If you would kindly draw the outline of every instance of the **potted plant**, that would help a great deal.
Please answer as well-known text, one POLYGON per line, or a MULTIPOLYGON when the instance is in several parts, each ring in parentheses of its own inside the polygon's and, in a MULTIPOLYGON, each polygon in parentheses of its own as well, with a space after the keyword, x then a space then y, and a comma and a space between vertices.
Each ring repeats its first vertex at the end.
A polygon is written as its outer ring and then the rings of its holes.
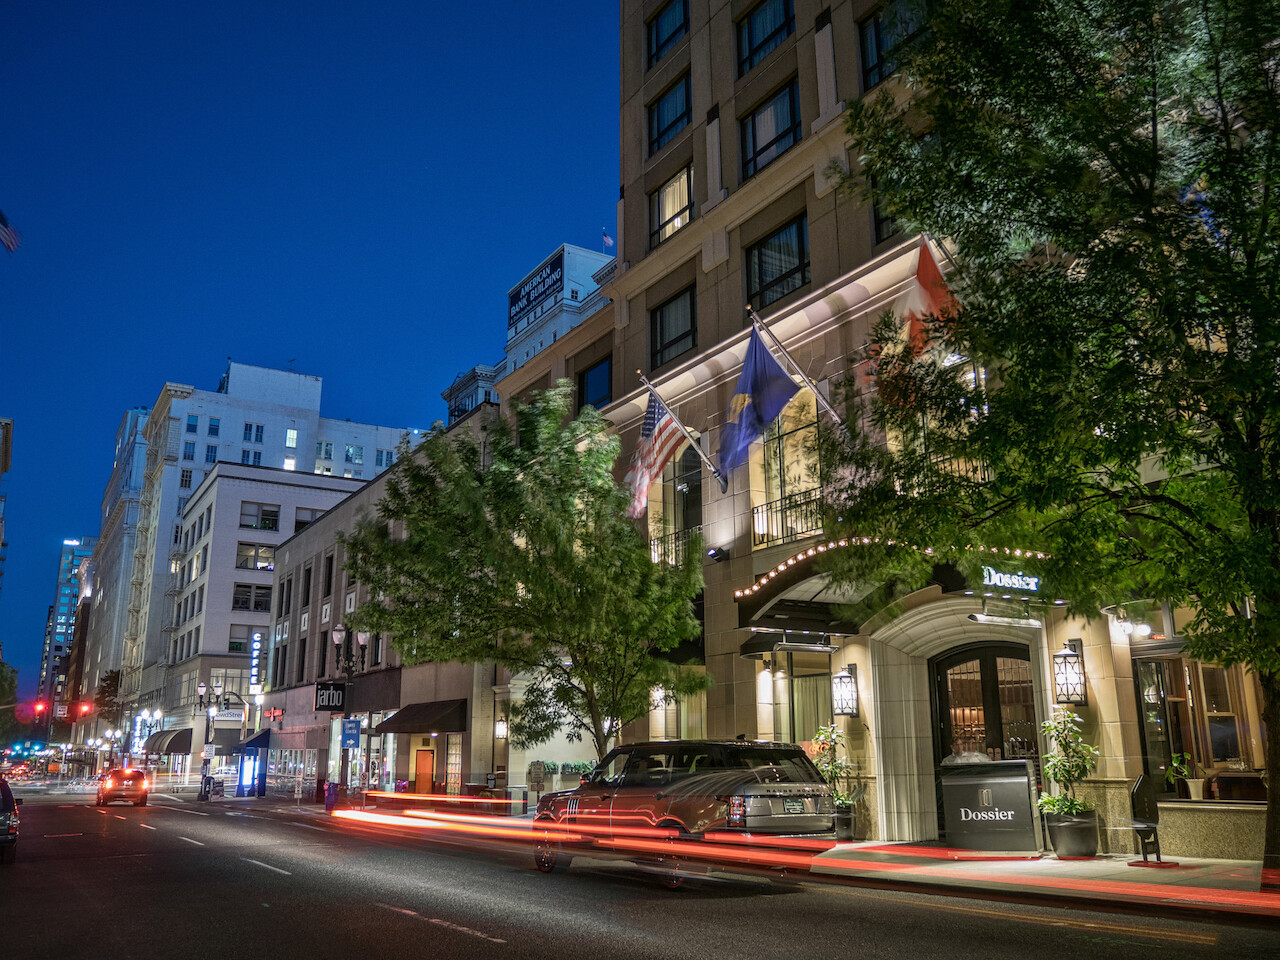
POLYGON ((853 797, 845 788, 853 771, 853 765, 847 757, 841 755, 840 749, 844 742, 844 734, 835 723, 820 727, 812 740, 816 749, 815 764, 823 778, 830 784, 835 804, 836 841, 850 841, 854 838, 853 821, 853 797))
POLYGON ((1059 858, 1084 858, 1096 856, 1098 845, 1096 813, 1091 803, 1076 796, 1074 788, 1096 769, 1099 753, 1097 746, 1086 743, 1081 732, 1081 718, 1071 711, 1063 709, 1041 726, 1052 745, 1052 751, 1044 758, 1043 766, 1046 777, 1061 789, 1057 794, 1042 794, 1037 801, 1044 817, 1052 847, 1059 858))
POLYGON ((1203 800, 1205 779, 1196 775, 1199 771, 1199 767, 1188 753, 1175 753, 1171 755, 1170 763, 1165 772, 1165 778, 1168 785, 1174 787, 1179 780, 1183 781, 1186 786, 1188 798, 1192 800, 1203 800))

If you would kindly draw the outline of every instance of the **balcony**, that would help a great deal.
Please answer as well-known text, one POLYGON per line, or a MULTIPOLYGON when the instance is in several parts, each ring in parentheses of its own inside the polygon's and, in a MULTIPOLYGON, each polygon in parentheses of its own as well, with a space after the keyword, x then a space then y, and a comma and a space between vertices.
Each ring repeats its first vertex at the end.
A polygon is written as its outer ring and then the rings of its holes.
POLYGON ((816 488, 753 507, 753 546, 763 546, 787 543, 823 533, 820 490, 816 488))
POLYGON ((679 530, 650 540, 652 558, 655 563, 662 562, 678 566, 683 564, 690 541, 694 536, 701 534, 701 525, 683 530, 679 530))

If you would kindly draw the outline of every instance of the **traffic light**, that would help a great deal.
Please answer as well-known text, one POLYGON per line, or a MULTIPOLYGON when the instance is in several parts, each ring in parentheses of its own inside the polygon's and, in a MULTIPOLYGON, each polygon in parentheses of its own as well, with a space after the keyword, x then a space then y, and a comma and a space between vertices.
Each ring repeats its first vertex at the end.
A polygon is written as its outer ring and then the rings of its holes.
POLYGON ((36 701, 34 705, 35 714, 39 715, 43 714, 47 708, 47 704, 43 701, 36 701))
POLYGON ((80 717, 86 716, 92 710, 92 705, 87 702, 82 702, 78 704, 78 713, 80 717))

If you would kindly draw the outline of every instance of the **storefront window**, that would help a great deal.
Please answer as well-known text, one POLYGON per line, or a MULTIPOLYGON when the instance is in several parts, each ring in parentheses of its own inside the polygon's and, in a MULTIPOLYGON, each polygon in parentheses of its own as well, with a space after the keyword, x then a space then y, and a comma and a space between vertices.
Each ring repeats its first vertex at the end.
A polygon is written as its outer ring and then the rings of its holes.
POLYGON ((780 741, 797 743, 812 740, 820 726, 831 723, 834 715, 832 700, 830 658, 823 654, 787 653, 778 655, 773 671, 773 709, 774 737, 780 741))

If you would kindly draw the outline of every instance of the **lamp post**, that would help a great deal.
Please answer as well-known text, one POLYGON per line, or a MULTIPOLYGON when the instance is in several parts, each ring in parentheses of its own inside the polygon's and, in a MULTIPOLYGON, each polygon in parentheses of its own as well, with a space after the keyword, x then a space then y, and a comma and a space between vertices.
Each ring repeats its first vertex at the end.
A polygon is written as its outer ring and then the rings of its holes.
POLYGON ((206 722, 204 743, 206 748, 202 750, 201 782, 198 794, 198 800, 210 800, 210 783, 209 770, 210 762, 208 746, 213 741, 213 725, 218 709, 217 703, 221 700, 223 686, 220 681, 215 682, 213 689, 213 696, 206 705, 205 696, 209 687, 202 681, 197 684, 198 706, 206 713, 206 722))
POLYGON ((109 749, 107 764, 108 769, 112 768, 114 761, 114 752, 116 745, 120 740, 123 735, 123 731, 119 729, 105 731, 105 738, 109 749))
MULTIPOLYGON (((339 623, 334 626, 331 634, 335 650, 335 674, 341 672, 349 680, 353 679, 357 665, 355 653, 348 643, 349 632, 345 624, 339 623)), ((339 781, 340 788, 344 793, 349 783, 349 747, 343 746, 341 750, 339 781)), ((359 669, 363 671, 367 653, 368 633, 360 632, 355 635, 356 647, 359 651, 359 669)), ((343 697, 343 721, 350 719, 350 695, 343 697)))

